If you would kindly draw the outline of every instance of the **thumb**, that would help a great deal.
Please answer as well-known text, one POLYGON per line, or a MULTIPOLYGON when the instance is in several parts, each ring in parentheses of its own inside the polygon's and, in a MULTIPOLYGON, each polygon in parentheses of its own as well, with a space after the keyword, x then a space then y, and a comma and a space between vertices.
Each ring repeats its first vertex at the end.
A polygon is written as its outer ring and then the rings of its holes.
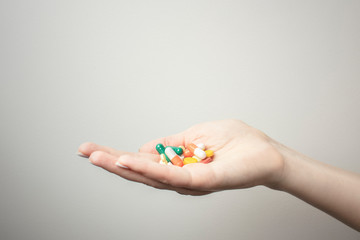
POLYGON ((179 133, 179 134, 172 135, 167 137, 161 138, 154 140, 151 141, 143 145, 139 150, 139 152, 146 153, 151 153, 155 154, 157 153, 156 149, 156 145, 160 143, 164 145, 165 146, 185 146, 185 137, 183 133, 179 133))

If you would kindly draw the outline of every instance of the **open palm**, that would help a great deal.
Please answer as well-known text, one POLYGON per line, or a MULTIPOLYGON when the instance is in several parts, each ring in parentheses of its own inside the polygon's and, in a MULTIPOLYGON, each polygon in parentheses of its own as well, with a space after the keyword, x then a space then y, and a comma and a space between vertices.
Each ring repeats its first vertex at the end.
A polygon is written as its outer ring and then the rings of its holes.
POLYGON ((224 121, 209 122, 196 125, 178 134, 152 141, 142 146, 138 153, 125 152, 92 143, 84 143, 79 148, 79 152, 89 157, 92 163, 124 178, 129 180, 143 183, 156 188, 173 190, 182 194, 201 195, 221 190, 250 187, 263 184, 270 186, 275 185, 280 179, 283 166, 283 159, 274 146, 274 141, 258 130, 253 128, 238 120, 222 120, 224 121), (214 151, 214 161, 208 164, 197 163, 193 164, 188 164, 183 167, 159 164, 159 156, 155 149, 156 144, 161 143, 167 146, 185 146, 193 142, 206 144, 206 148, 214 151))

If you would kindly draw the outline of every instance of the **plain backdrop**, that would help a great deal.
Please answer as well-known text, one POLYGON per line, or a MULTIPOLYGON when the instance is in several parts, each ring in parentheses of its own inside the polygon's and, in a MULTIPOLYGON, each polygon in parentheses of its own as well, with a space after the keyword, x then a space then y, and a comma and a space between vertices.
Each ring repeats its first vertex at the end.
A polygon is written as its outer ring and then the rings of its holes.
POLYGON ((201 197, 183 196, 173 192, 157 190, 137 183, 127 181, 92 165, 85 159, 76 156, 77 148, 82 142, 90 141, 127 151, 137 151, 141 145, 153 139, 176 133, 200 122, 237 117, 282 143, 320 161, 359 173, 360 135, 360 1, 119 1, 1 0, 0 5, 0 141, 0 240, 125 239, 325 239, 359 239, 358 232, 289 194, 260 187, 242 190, 225 191, 201 197))

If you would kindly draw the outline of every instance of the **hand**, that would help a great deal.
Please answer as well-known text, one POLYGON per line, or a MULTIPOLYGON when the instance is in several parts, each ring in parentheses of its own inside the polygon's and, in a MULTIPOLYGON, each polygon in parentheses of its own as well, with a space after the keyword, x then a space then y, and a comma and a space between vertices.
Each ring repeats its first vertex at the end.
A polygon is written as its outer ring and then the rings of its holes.
POLYGON ((360 231, 360 193, 359 189, 360 175, 350 172, 319 162, 297 152, 273 140, 257 129, 253 128, 238 120, 225 120, 196 125, 181 133, 168 137, 152 141, 146 144, 136 153, 125 152, 92 143, 84 143, 79 148, 79 152, 87 156, 94 165, 101 167, 126 179, 146 184, 155 188, 173 190, 181 194, 201 195, 228 189, 246 188, 258 185, 263 185, 289 193, 303 200, 324 211, 354 228, 360 231), (159 142, 167 146, 186 146, 190 143, 204 143, 206 148, 214 151, 214 161, 208 164, 198 163, 188 164, 182 167, 159 164, 160 157, 154 148, 159 142))
POLYGON ((87 156, 94 165, 101 167, 126 179, 146 184, 156 188, 173 190, 183 194, 200 195, 227 189, 247 188, 258 185, 264 185, 275 188, 281 180, 284 166, 284 159, 277 149, 274 141, 259 130, 253 128, 238 120, 225 120, 221 121, 211 122, 196 125, 181 133, 149 142, 140 148, 139 153, 132 153, 115 150, 111 148, 91 143, 84 143, 79 148, 79 152, 87 156), (160 157, 155 149, 156 144, 162 143, 166 146, 185 146, 192 142, 205 144, 206 148, 214 151, 214 161, 208 164, 197 163, 193 164, 188 164, 182 167, 159 164, 160 157))

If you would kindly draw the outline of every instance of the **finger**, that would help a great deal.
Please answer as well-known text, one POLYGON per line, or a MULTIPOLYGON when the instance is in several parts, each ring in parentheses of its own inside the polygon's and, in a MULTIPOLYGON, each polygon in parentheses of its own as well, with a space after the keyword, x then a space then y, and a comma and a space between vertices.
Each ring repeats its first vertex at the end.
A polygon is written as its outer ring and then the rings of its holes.
MULTIPOLYGON (((139 182, 158 189, 163 189, 172 190, 184 195, 203 195, 208 194, 211 192, 199 191, 195 191, 187 189, 177 188, 157 181, 146 177, 136 172, 130 170, 123 167, 119 167, 119 165, 116 165, 118 158, 113 155, 104 152, 98 151, 94 151, 90 156, 89 160, 95 165, 101 167, 106 170, 126 179, 132 181, 139 182)), ((133 154, 129 155, 130 156, 133 154)))
POLYGON ((163 165, 153 162, 144 160, 138 155, 131 156, 129 155, 124 155, 119 158, 118 162, 119 164, 127 167, 132 170, 141 174, 149 178, 156 179, 157 181, 177 187, 185 187, 190 186, 191 180, 191 176, 189 172, 179 167, 171 165, 163 165))
POLYGON ((172 186, 185 188, 193 190, 207 191, 211 191, 215 186, 216 180, 216 176, 209 165, 210 164, 190 164, 183 167, 179 167, 171 165, 162 165, 155 162, 147 161, 142 159, 141 155, 124 155, 119 158, 118 163, 122 165, 127 167, 133 171, 137 172, 147 177, 172 186))
POLYGON ((119 175, 119 176, 131 181, 140 182, 153 187, 156 188, 163 189, 167 189, 167 186, 164 184, 153 180, 141 175, 141 174, 132 171, 123 167, 120 167, 114 164, 118 161, 118 157, 108 153, 100 151, 95 151, 90 155, 89 160, 91 163, 108 171, 115 174, 119 175))
POLYGON ((160 143, 163 144, 165 146, 186 146, 185 137, 183 133, 178 133, 180 134, 177 134, 170 136, 153 140, 143 145, 139 150, 139 152, 150 153, 157 153, 155 146, 160 143))
POLYGON ((108 153, 115 156, 120 156, 126 153, 126 152, 116 150, 112 148, 105 146, 100 145, 90 142, 86 142, 82 144, 81 144, 78 149, 78 152, 85 156, 90 156, 93 152, 98 151, 100 151, 108 153))

